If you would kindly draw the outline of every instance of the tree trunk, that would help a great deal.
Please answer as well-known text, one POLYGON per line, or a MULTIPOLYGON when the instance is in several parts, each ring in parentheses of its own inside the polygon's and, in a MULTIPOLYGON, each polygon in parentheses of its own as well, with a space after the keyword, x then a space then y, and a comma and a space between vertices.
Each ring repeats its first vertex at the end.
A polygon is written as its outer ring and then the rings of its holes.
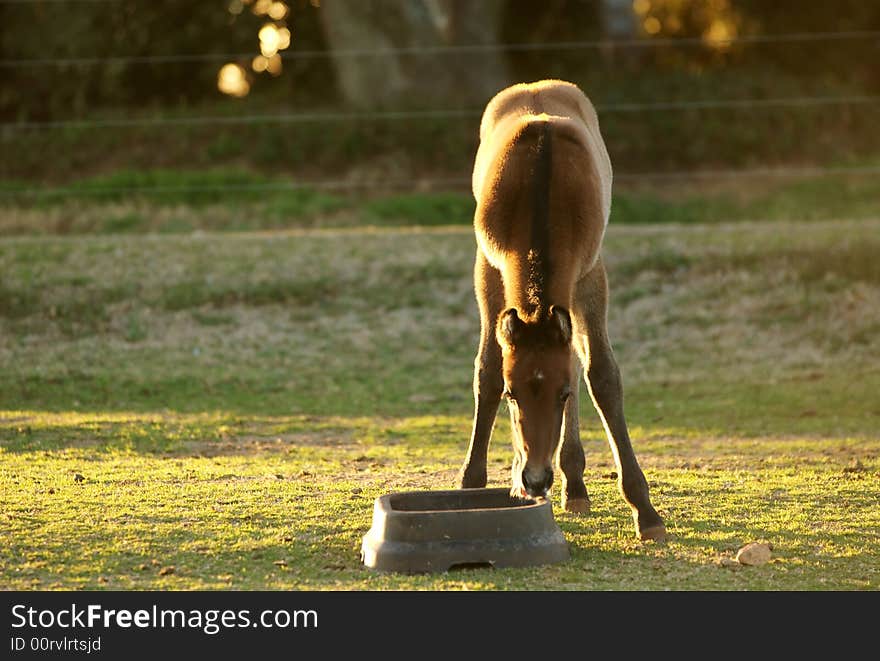
POLYGON ((321 4, 321 19, 338 77, 340 90, 349 105, 360 108, 397 107, 404 105, 424 107, 451 107, 484 102, 506 83, 504 53, 497 50, 470 52, 444 52, 442 47, 477 45, 490 47, 498 43, 501 0, 472 1, 464 0, 376 0, 353 2, 349 0, 324 0, 321 4))
MULTIPOLYGON (((639 35, 639 25, 637 17, 633 9, 631 0, 602 0, 600 6, 600 17, 602 33, 602 38, 611 41, 636 39, 639 35)), ((630 48, 616 49, 612 46, 606 46, 600 49, 601 55, 607 65, 612 65, 616 62, 629 66, 637 65, 645 56, 641 49, 630 48)))
POLYGON ((484 0, 477 2, 470 0, 452 0, 448 3, 451 7, 450 32, 450 42, 454 45, 481 45, 488 49, 454 56, 456 65, 454 69, 456 73, 454 84, 462 85, 467 97, 464 102, 485 102, 504 87, 515 81, 509 79, 506 52, 498 50, 503 4, 502 0, 484 0))
POLYGON ((610 39, 629 39, 638 36, 636 16, 633 10, 631 0, 601 0, 601 10, 602 32, 604 37, 610 39))

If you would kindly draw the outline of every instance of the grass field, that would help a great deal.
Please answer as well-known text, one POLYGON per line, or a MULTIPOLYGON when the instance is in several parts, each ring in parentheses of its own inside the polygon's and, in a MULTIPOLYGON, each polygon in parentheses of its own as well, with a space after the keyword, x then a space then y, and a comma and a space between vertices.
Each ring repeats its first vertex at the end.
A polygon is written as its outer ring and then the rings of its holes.
MULTIPOLYGON (((186 234, 195 231, 256 231, 269 229, 362 227, 366 225, 399 227, 420 226, 472 225, 474 202, 467 177, 458 176, 456 189, 433 190, 432 179, 416 179, 417 192, 400 193, 384 187, 389 177, 377 170, 361 181, 361 195, 341 190, 310 188, 303 179, 283 173, 272 176, 242 169, 216 168, 208 170, 154 169, 117 170, 111 174, 82 177, 67 185, 48 185, 12 180, 0 181, 0 236, 47 234, 186 234)), ((877 159, 864 159, 840 165, 857 171, 815 176, 716 177, 711 179, 624 181, 616 184, 613 204, 614 224, 712 224, 745 221, 876 219, 880 185, 877 159)), ((358 180, 349 181, 357 191, 358 180)))
MULTIPOLYGON (((472 365, 478 330, 471 280, 474 241, 469 227, 336 228, 240 233, 127 233, 124 224, 103 234, 4 236, 0 245, 0 589, 276 589, 877 590, 880 586, 880 280, 880 218, 859 221, 613 226, 605 242, 612 290, 610 330, 624 378, 627 414, 637 452, 671 536, 666 545, 636 541, 628 509, 616 491, 610 452, 590 403, 582 396, 582 426, 593 512, 585 518, 559 511, 555 513, 573 553, 567 564, 520 570, 469 570, 434 576, 383 575, 363 569, 358 553, 375 497, 390 491, 450 487, 463 457, 470 425, 472 365), (742 544, 756 539, 773 543, 773 561, 761 567, 722 566, 742 544)), ((507 484, 510 434, 503 405, 490 454, 490 485, 507 484)), ((66 213, 54 207, 3 213, 7 230, 17 214, 42 214, 48 228, 66 213)))

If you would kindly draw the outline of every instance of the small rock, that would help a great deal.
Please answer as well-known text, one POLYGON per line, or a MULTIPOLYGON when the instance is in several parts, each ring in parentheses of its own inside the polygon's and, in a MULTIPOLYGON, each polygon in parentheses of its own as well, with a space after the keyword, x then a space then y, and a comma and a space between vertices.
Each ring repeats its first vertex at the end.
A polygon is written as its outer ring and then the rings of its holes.
POLYGON ((145 571, 148 567, 149 566, 145 563, 140 563, 135 569, 139 571, 145 571))
POLYGON ((280 474, 275 474, 275 478, 280 480, 284 480, 285 478, 285 476, 284 475, 279 473, 280 474))
POLYGON ((170 575, 175 573, 175 567, 173 566, 167 566, 161 568, 158 573, 161 576, 170 575))
POLYGON ((728 557, 722 557, 717 560, 717 564, 722 567, 727 568, 731 568, 739 566, 738 562, 732 558, 728 557))
POLYGON ((291 536, 283 536, 281 539, 282 542, 289 543, 293 541, 293 537, 291 536))
POLYGON ((771 548, 770 544, 761 542, 751 542, 740 548, 735 557, 736 561, 743 565, 752 566, 762 565, 768 562, 771 558, 771 548))
POLYGON ((105 584, 109 582, 109 580, 107 577, 103 576, 99 576, 97 580, 98 580, 99 583, 105 584))
POLYGON ((363 492, 363 489, 359 487, 356 487, 351 489, 351 493, 354 494, 359 494, 363 492))
POLYGON ((273 564, 279 567, 287 567, 287 563, 286 560, 281 559, 283 560, 277 560, 273 562, 273 564))
POLYGON ((48 494, 53 494, 55 493, 55 489, 53 488, 49 488, 48 490, 48 494))
POLYGON ((74 482, 79 483, 84 482, 85 478, 82 474, 78 473, 77 472, 74 476, 74 482))

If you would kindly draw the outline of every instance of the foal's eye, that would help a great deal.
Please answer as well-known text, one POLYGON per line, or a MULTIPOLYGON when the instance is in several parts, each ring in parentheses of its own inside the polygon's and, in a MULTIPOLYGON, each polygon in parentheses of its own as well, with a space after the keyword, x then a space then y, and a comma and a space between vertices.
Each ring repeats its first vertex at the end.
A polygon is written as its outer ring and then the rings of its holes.
POLYGON ((564 403, 567 401, 571 394, 571 393, 570 389, 566 389, 561 392, 560 397, 560 401, 564 403))

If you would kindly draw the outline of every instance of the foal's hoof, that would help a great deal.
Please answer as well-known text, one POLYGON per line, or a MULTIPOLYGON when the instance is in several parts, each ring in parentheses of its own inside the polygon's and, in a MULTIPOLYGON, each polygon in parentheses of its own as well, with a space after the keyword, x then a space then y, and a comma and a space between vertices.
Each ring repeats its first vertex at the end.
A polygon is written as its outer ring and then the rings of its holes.
POLYGON ((524 487, 517 485, 511 487, 509 494, 512 499, 526 500, 530 498, 524 487))
POLYGON ((487 481, 487 474, 485 470, 468 470, 464 467, 459 473, 457 480, 458 487, 462 489, 475 488, 482 488, 486 487, 487 481))
POLYGON ((643 507, 641 513, 634 507, 632 513, 637 535, 641 541, 653 540, 661 543, 667 539, 667 532, 663 520, 650 504, 646 507, 643 507))
POLYGON ((665 526, 662 522, 660 524, 654 525, 641 529, 637 529, 637 533, 640 540, 643 541, 653 540, 659 542, 667 541, 667 534, 665 526))
POLYGON ((563 494, 562 503, 564 511, 581 514, 587 514, 590 512, 591 506, 589 498, 566 498, 563 494))

